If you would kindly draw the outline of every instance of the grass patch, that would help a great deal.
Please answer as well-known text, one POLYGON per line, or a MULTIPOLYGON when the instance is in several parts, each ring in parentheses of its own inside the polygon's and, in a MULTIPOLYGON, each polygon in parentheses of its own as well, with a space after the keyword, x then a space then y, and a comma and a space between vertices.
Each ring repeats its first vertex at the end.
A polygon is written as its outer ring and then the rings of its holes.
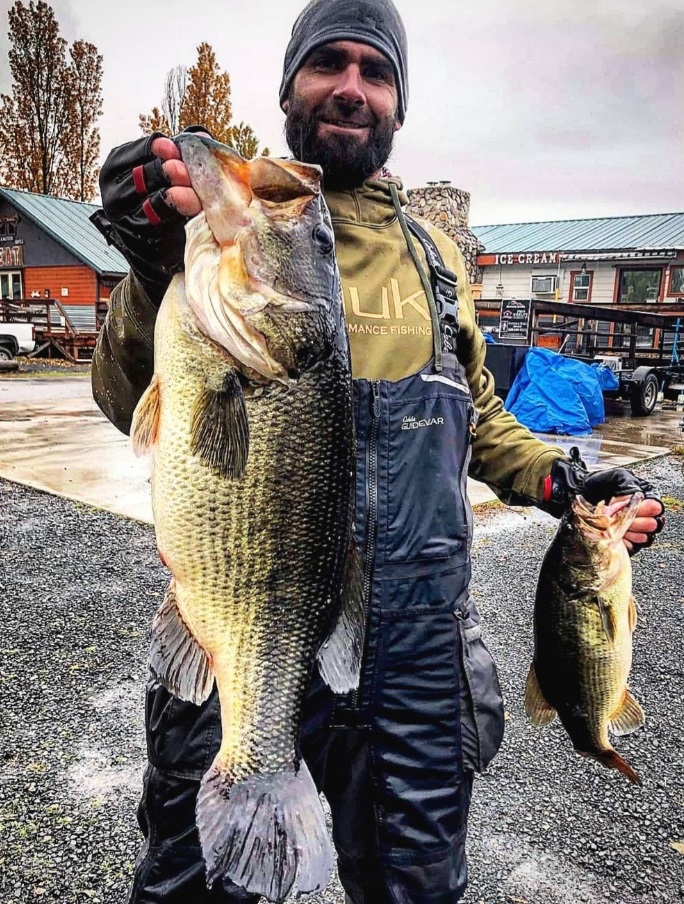
POLYGON ((667 511, 678 514, 684 512, 684 500, 669 496, 663 496, 662 499, 667 511))
POLYGON ((676 445, 671 450, 673 455, 680 458, 684 458, 684 445, 676 445))

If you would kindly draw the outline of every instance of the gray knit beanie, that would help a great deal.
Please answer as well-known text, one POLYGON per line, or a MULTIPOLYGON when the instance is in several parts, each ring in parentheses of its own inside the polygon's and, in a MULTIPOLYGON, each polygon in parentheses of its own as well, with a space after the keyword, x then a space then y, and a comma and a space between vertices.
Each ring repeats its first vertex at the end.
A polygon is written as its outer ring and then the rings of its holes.
POLYGON ((393 64, 398 95, 398 119, 403 123, 408 101, 407 56, 407 42, 405 30, 398 12, 391 0, 311 0, 294 24, 291 38, 286 51, 280 93, 281 108, 287 98, 292 81, 308 55, 318 46, 336 41, 349 40, 367 44, 379 50, 393 64))

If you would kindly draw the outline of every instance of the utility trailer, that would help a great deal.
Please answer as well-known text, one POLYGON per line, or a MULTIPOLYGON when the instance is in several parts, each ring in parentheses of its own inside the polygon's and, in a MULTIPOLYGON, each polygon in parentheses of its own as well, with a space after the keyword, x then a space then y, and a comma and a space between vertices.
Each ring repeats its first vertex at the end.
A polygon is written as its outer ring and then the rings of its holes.
MULTIPOLYGON (((68 311, 59 299, 46 298, 32 299, 0 299, 0 323, 23 325, 22 329, 31 330, 35 341, 29 353, 29 357, 45 356, 52 357, 53 353, 73 363, 87 362, 91 359, 97 340, 98 330, 80 326, 75 321, 74 315, 68 311)), ((2 336, 0 330, 0 359, 2 355, 2 336)), ((98 318, 96 314, 92 323, 98 318)), ((82 306, 86 309, 90 306, 82 306)))
POLYGON ((684 311, 667 304, 653 305, 654 311, 636 310, 627 305, 610 307, 573 303, 532 300, 529 333, 529 345, 557 346, 556 350, 567 357, 578 358, 588 363, 599 362, 610 367, 620 383, 617 390, 604 392, 605 397, 628 400, 634 415, 650 415, 655 408, 661 392, 662 398, 677 403, 684 395, 684 369, 679 350, 684 343, 684 311))

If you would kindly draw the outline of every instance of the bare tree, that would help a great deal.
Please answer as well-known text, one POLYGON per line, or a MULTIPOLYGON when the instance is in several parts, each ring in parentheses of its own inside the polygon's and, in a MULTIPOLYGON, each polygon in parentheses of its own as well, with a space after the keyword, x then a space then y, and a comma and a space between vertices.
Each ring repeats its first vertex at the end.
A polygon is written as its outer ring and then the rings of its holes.
POLYGON ((162 102, 162 112, 170 128, 171 134, 177 134, 181 129, 181 111, 184 99, 186 95, 188 82, 188 71, 186 66, 178 65, 167 72, 164 95, 162 102))
POLYGON ((75 165, 76 183, 75 196, 81 201, 89 200, 94 196, 97 186, 97 165, 100 148, 100 134, 96 123, 102 112, 102 96, 101 87, 103 59, 93 44, 79 40, 75 42, 70 51, 71 59, 72 96, 70 108, 71 128, 65 136, 70 151, 69 156, 75 165))

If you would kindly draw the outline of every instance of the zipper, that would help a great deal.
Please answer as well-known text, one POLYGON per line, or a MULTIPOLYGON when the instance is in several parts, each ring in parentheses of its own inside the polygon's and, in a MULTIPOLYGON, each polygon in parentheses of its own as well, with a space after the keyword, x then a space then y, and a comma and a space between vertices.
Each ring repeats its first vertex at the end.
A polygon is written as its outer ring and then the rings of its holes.
MULTIPOLYGON (((366 484, 367 490, 367 519, 363 582, 363 607, 364 637, 362 663, 366 660, 372 583, 377 536, 378 518, 378 450, 380 419, 380 387, 378 382, 371 381, 370 409, 371 417, 369 440, 366 454, 367 476, 366 484)), ((350 703, 352 710, 359 710, 360 687, 352 692, 350 703)))

